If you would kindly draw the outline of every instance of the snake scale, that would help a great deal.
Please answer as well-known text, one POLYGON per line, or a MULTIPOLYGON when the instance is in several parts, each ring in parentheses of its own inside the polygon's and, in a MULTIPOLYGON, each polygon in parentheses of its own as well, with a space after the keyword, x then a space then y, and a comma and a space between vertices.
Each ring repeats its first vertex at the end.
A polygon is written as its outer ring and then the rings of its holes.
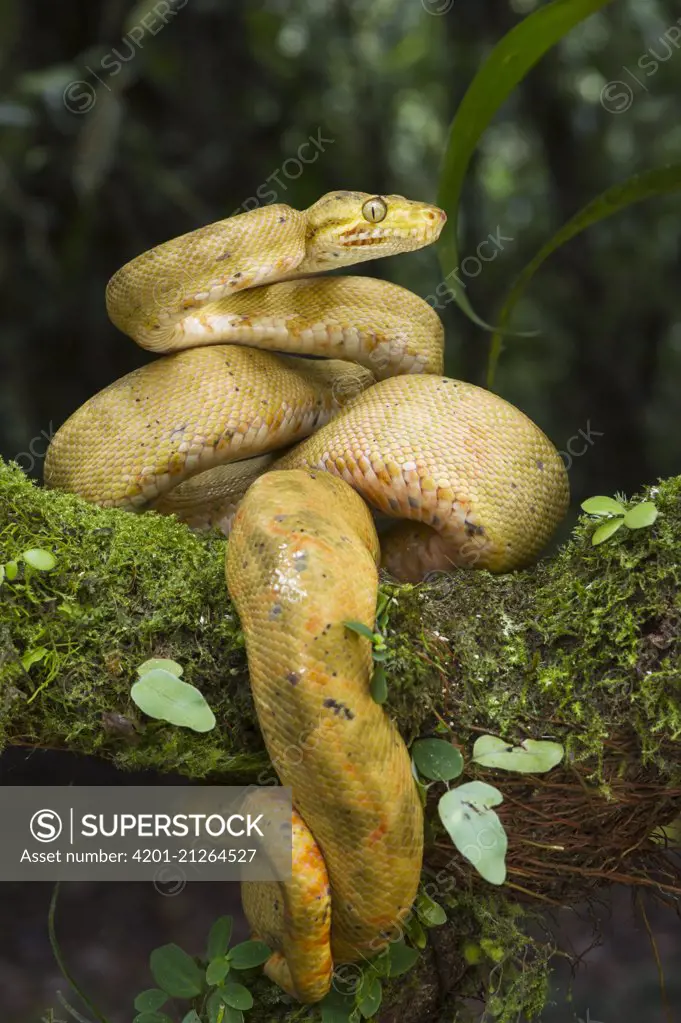
POLYGON ((117 271, 107 286, 107 310, 114 323, 146 349, 167 354, 110 385, 79 408, 55 435, 46 457, 45 482, 105 506, 175 513, 193 526, 217 525, 230 532, 226 563, 227 584, 243 625, 254 701, 266 745, 281 782, 294 790, 294 857, 291 883, 244 884, 242 900, 253 931, 275 949, 264 970, 300 1002, 318 1002, 328 990, 335 965, 377 953, 396 931, 416 896, 422 855, 423 818, 406 747, 386 712, 370 698, 371 643, 343 626, 347 619, 374 625, 379 560, 399 579, 417 580, 430 570, 466 566, 505 572, 534 560, 565 512, 569 493, 564 465, 548 439, 524 414, 491 392, 442 376, 444 336, 438 315, 409 290, 373 278, 315 274, 365 260, 420 248, 437 240, 446 217, 437 207, 398 196, 339 191, 325 195, 304 212, 279 203, 214 223, 150 249, 117 271), (370 508, 401 521, 378 538, 370 508))

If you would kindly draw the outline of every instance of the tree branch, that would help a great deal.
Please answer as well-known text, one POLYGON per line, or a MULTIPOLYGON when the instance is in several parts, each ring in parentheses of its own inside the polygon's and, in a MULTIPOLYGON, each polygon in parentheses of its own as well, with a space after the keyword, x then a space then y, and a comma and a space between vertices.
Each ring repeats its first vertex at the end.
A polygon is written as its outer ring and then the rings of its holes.
MULTIPOLYGON (((524 572, 496 578, 482 571, 444 575, 428 586, 384 586, 391 596, 389 638, 393 654, 387 668, 390 689, 389 708, 407 741, 446 727, 467 761, 463 780, 483 777, 505 794, 499 813, 509 835, 508 883, 502 890, 483 883, 437 827, 435 787, 430 791, 425 878, 452 916, 452 925, 431 930, 429 947, 417 969, 390 984, 379 1019, 450 1020, 457 999, 477 994, 501 1001, 506 1020, 542 1007, 551 947, 526 938, 517 904, 556 905, 583 898, 599 883, 621 880, 671 894, 681 892, 680 868, 649 835, 681 812, 681 695, 680 622, 681 476, 649 490, 661 514, 652 528, 620 531, 603 545, 591 547, 592 524, 583 521, 557 555, 524 572), (557 739, 567 747, 564 763, 546 775, 530 776, 481 769, 470 763, 473 741, 487 731, 514 743, 528 737, 557 739)), ((171 518, 97 509, 75 497, 38 489, 18 468, 0 464, 0 561, 5 562, 36 546, 55 553, 55 570, 44 574, 19 561, 19 575, 0 588, 0 744, 58 748, 105 757, 122 769, 152 769, 227 783, 272 779, 250 696, 243 639, 224 582, 224 537, 195 535, 171 518), (217 716, 218 726, 206 735, 144 719, 129 698, 136 667, 151 656, 173 658, 184 666, 184 678, 201 690, 217 716)), ((248 1017, 254 1021, 299 1018, 280 1003, 248 1017)), ((280 998, 263 986, 265 998, 280 998)))

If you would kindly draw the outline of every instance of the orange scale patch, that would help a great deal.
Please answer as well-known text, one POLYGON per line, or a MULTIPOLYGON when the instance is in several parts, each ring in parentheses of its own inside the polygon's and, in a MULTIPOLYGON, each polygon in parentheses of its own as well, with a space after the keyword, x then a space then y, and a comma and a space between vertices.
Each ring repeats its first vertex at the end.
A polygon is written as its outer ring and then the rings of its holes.
POLYGON ((311 634, 316 635, 322 632, 325 622, 323 617, 318 614, 312 614, 307 620, 305 626, 306 631, 311 634))
POLYGON ((311 692, 316 688, 323 690, 327 685, 329 681, 329 677, 326 671, 309 667, 306 669, 303 681, 306 691, 311 692))
MULTIPOLYGON (((296 551, 305 551, 311 548, 322 549, 326 550, 328 547, 328 541, 310 532, 305 532, 304 534, 293 532, 291 535, 294 542, 296 551)), ((314 511, 316 509, 310 509, 314 511)))
POLYGON ((368 847, 374 845, 384 837, 388 829, 387 822, 384 820, 369 836, 367 840, 368 847))
POLYGON ((319 849, 311 843, 304 848, 296 851, 294 858, 293 870, 297 873, 304 867, 306 871, 310 871, 310 878, 312 878, 319 872, 321 876, 318 883, 314 888, 320 892, 326 887, 326 881, 321 879, 326 877, 326 869, 319 849))

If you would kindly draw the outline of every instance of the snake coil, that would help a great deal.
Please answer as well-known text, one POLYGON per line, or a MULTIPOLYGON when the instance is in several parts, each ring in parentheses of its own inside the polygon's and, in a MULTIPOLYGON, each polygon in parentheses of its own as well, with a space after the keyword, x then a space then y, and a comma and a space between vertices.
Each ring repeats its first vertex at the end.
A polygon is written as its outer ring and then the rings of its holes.
POLYGON ((384 281, 352 276, 315 277, 319 272, 428 245, 438 237, 446 217, 437 207, 396 196, 342 191, 326 194, 305 212, 276 204, 211 224, 145 252, 117 271, 107 286, 107 309, 113 322, 146 349, 170 353, 114 382, 79 408, 56 434, 46 456, 45 483, 106 506, 174 513, 195 527, 214 525, 231 531, 226 560, 227 585, 243 624, 253 696, 267 749, 281 781, 294 794, 292 881, 243 885, 243 903, 253 931, 274 948, 265 973, 302 1002, 317 1002, 328 992, 335 967, 379 952, 397 931, 416 894, 422 857, 423 818, 406 747, 389 717, 370 697, 371 643, 342 626, 350 618, 374 626, 379 560, 400 579, 417 580, 430 570, 463 566, 505 571, 533 561, 565 513, 569 491, 563 462, 547 438, 525 415, 493 393, 443 376, 443 330, 437 314, 415 294, 384 281), (379 540, 368 506, 400 521, 379 540))

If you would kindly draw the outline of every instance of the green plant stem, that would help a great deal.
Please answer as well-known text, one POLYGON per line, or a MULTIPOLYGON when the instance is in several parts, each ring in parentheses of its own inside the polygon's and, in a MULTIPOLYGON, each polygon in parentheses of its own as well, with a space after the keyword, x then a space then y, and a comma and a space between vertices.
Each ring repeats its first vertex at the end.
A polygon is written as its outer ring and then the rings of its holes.
POLYGON ((61 883, 57 882, 54 887, 48 915, 48 931, 50 943, 56 962, 62 975, 72 989, 79 997, 83 1003, 100 1023, 109 1023, 108 1019, 100 1013, 96 1007, 80 988, 66 965, 57 940, 55 923, 58 897, 61 883))

